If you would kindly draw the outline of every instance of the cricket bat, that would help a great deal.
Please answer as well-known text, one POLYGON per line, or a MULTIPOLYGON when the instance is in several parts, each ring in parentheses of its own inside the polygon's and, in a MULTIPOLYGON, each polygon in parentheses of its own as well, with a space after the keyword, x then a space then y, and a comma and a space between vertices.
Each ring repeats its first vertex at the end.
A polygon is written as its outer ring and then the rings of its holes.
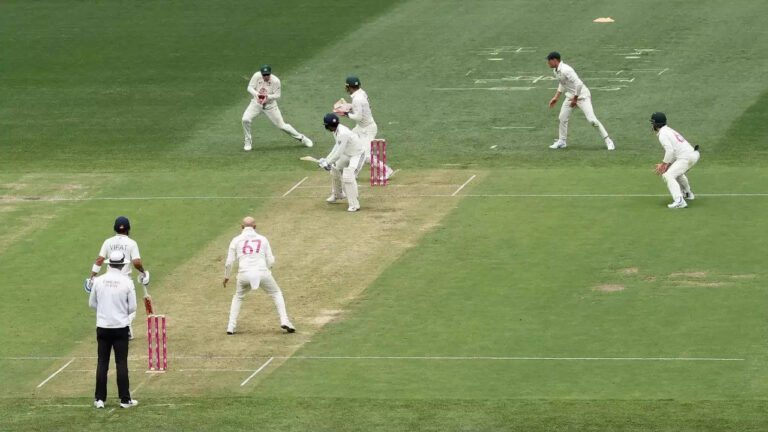
POLYGON ((310 156, 304 156, 299 159, 303 161, 308 161, 316 163, 320 160, 310 156))
POLYGON ((145 308, 147 315, 152 315, 153 313, 153 306, 151 297, 148 293, 147 289, 145 285, 142 285, 144 289, 144 302, 145 308))

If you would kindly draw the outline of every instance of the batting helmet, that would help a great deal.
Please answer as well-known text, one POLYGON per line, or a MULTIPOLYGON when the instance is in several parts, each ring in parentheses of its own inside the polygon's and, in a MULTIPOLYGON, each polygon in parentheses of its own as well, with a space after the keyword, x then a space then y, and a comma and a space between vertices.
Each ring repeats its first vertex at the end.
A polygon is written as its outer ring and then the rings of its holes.
POLYGON ((114 231, 120 233, 124 233, 129 232, 131 228, 129 219, 127 217, 121 216, 117 218, 116 219, 114 225, 114 231))
POLYGON ((667 124, 667 120, 666 115, 662 112, 656 112, 651 115, 650 121, 654 127, 655 128, 660 128, 666 125, 667 124))
POLYGON ((358 77, 354 76, 350 76, 346 78, 346 85, 350 87, 360 87, 360 81, 358 77))
POLYGON ((332 127, 337 127, 339 123, 339 119, 337 115, 333 113, 329 113, 324 116, 323 122, 324 126, 326 129, 330 129, 332 127))

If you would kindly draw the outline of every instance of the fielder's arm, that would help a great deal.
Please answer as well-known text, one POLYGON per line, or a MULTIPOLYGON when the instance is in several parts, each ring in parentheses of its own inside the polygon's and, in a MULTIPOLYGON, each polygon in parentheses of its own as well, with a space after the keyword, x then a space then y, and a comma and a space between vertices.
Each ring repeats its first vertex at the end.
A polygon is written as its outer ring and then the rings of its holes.
POLYGON ((555 94, 553 98, 551 99, 549 103, 549 107, 551 108, 556 104, 560 97, 562 93, 559 89, 555 94))

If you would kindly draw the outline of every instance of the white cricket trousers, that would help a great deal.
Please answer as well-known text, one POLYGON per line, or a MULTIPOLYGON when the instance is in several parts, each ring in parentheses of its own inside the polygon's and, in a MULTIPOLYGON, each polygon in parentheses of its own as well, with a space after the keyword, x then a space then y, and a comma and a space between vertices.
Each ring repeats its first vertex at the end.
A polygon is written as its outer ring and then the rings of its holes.
POLYGON ((365 162, 365 155, 362 154, 351 157, 343 154, 333 165, 331 170, 332 186, 332 192, 334 196, 339 197, 342 195, 342 191, 346 196, 349 207, 360 207, 357 181, 357 177, 365 162))
POLYGON ((697 163, 700 157, 700 153, 697 150, 685 159, 676 159, 662 176, 662 178, 666 183, 674 202, 682 199, 684 194, 691 192, 690 184, 685 174, 689 170, 697 163))
POLYGON ((297 131, 293 126, 284 122, 281 112, 276 103, 270 107, 264 108, 262 104, 252 100, 242 116, 242 124, 245 138, 244 141, 246 145, 252 144, 252 137, 251 130, 252 120, 263 112, 267 117, 278 129, 282 130, 297 140, 301 141, 304 136, 297 131))
POLYGON ((233 297, 231 305, 228 328, 227 331, 234 332, 237 327, 237 321, 245 294, 250 291, 258 289, 261 286, 272 298, 281 321, 281 325, 289 323, 284 298, 280 289, 270 271, 253 271, 238 274, 236 285, 236 291, 233 297))
MULTIPOLYGON (((608 137, 608 133, 602 124, 595 115, 591 102, 591 97, 577 100, 577 107, 581 109, 585 115, 587 121, 599 130, 600 136, 604 139, 608 137)), ((570 98, 566 97, 561 107, 559 118, 559 140, 566 142, 568 133, 568 127, 569 119, 574 108, 570 106, 570 98)))

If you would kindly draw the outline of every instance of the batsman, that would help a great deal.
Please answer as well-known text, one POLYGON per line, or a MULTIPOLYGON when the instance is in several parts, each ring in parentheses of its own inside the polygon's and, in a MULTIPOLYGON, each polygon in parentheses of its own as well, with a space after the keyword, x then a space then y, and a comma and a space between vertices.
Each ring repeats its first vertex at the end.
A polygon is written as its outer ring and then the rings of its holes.
POLYGON ((333 204, 346 197, 348 204, 348 212, 357 212, 360 208, 358 193, 357 176, 365 162, 365 154, 360 137, 354 133, 348 128, 340 123, 337 114, 329 113, 324 116, 323 122, 325 129, 332 133, 335 141, 334 147, 327 157, 319 160, 317 165, 326 170, 331 171, 332 183, 332 194, 326 201, 333 204))

